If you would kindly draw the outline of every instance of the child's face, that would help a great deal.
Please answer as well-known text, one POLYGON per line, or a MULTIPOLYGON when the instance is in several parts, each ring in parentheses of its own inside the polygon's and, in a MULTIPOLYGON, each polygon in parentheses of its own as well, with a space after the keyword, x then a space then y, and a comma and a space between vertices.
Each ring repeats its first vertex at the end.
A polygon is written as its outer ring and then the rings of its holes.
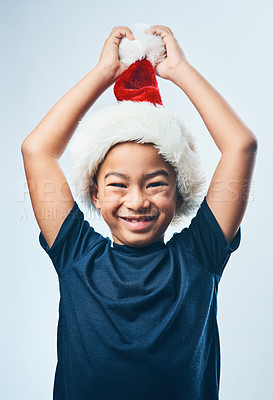
POLYGON ((100 167, 97 177, 97 186, 93 191, 92 197, 96 208, 100 209, 103 217, 111 231, 115 243, 137 247, 145 246, 159 240, 163 240, 164 234, 174 215, 177 204, 176 177, 174 170, 162 157, 151 144, 140 144, 133 142, 126 142, 112 147, 100 167))

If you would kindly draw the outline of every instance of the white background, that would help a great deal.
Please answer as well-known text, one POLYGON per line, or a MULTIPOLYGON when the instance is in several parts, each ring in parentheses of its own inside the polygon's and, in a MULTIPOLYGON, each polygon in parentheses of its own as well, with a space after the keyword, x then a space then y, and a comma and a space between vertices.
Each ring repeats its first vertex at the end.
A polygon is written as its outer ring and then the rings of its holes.
MULTIPOLYGON (((51 398, 56 358, 56 330, 59 297, 57 276, 49 258, 38 244, 39 229, 34 220, 27 192, 20 147, 23 140, 64 93, 97 64, 104 43, 114 26, 142 22, 169 26, 184 50, 189 61, 215 86, 258 137, 259 147, 252 191, 248 209, 242 224, 242 241, 239 249, 231 257, 220 284, 218 316, 221 340, 222 366, 220 400, 248 400, 273 399, 272 362, 273 357, 272 290, 272 150, 272 94, 273 90, 272 77, 273 68, 272 49, 272 2, 268 0, 253 1, 239 0, 220 1, 216 0, 198 1, 175 0, 151 2, 140 0, 136 2, 79 0, 13 1, 1 3, 0 17, 1 119, 1 261, 0 398, 4 400, 46 400, 51 398)), ((204 168, 209 181, 219 159, 219 153, 196 110, 180 89, 170 82, 158 78, 161 94, 165 107, 180 116, 196 137, 204 168)), ((93 109, 113 103, 115 99, 111 88, 98 100, 93 109)), ((65 152, 61 163, 69 180, 70 174, 70 155, 65 152)), ((104 225, 96 222, 94 227, 104 234, 108 234, 104 225)))

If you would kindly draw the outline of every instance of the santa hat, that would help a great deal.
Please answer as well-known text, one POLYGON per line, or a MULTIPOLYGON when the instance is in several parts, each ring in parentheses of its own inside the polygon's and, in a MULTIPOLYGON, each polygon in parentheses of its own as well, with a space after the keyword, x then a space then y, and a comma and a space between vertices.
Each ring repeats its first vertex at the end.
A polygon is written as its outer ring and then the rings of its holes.
POLYGON ((174 169, 176 173, 177 189, 183 200, 182 205, 176 209, 176 213, 172 222, 178 222, 183 215, 189 215, 198 208, 202 199, 204 178, 200 168, 200 160, 195 148, 194 139, 181 120, 166 110, 163 105, 155 74, 154 66, 166 58, 166 49, 161 36, 148 34, 144 32, 151 27, 146 24, 134 24, 131 29, 136 40, 130 40, 125 37, 120 41, 119 52, 120 61, 128 67, 116 81, 114 87, 114 93, 119 103, 108 106, 101 110, 88 114, 80 123, 78 129, 69 146, 72 154, 73 162, 72 178, 77 197, 90 209, 99 214, 93 203, 91 194, 98 168, 111 148, 115 144, 133 141, 139 143, 152 143, 159 153, 174 169))

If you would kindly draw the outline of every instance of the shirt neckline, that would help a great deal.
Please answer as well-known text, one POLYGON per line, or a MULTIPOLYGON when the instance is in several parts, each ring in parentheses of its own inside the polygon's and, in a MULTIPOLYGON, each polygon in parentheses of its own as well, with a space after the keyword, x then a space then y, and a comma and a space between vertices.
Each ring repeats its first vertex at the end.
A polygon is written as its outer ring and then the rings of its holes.
POLYGON ((132 254, 141 255, 152 252, 157 250, 162 249, 166 246, 164 242, 160 241, 155 241, 157 242, 154 242, 149 245, 141 247, 135 247, 127 245, 124 245, 118 244, 114 242, 112 244, 112 249, 115 251, 120 252, 126 254, 132 254))

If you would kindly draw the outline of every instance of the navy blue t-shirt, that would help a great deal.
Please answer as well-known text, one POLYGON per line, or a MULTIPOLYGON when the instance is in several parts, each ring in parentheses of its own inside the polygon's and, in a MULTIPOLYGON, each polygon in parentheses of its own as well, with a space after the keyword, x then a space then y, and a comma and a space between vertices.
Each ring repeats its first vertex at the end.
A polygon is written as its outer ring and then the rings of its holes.
POLYGON ((159 241, 145 247, 139 248, 116 244, 93 230, 85 219, 76 202, 63 223, 53 245, 49 248, 41 232, 40 243, 50 257, 58 274, 60 289, 59 317, 57 339, 58 360, 54 385, 54 400, 218 400, 220 353, 216 315, 217 311, 217 288, 224 268, 232 252, 238 248, 241 236, 240 227, 231 244, 225 238, 205 198, 189 227, 176 234, 165 244, 159 241))

